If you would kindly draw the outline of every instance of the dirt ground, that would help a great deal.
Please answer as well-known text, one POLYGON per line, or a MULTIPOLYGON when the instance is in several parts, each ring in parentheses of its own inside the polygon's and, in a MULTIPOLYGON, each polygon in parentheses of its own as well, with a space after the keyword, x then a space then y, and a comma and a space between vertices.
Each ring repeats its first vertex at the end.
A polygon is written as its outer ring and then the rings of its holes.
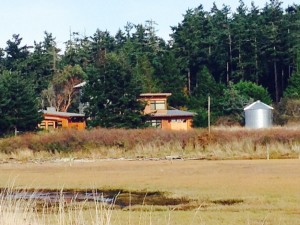
POLYGON ((11 186, 20 188, 53 189, 69 188, 74 189, 123 189, 135 191, 141 190, 166 192, 173 196, 197 199, 201 212, 201 219, 205 218, 206 224, 228 224, 228 220, 235 224, 262 224, 274 224, 280 220, 281 222, 275 224, 300 224, 300 160, 238 160, 230 161, 172 160, 150 161, 107 160, 87 161, 66 160, 40 163, 25 163, 11 162, 0 165, 0 186, 5 188, 11 186), (225 205, 228 200, 239 203, 232 205, 225 205), (231 221, 234 214, 237 219, 237 223, 231 221), (220 219, 220 212, 224 212, 221 221, 215 219, 220 219), (269 220, 269 223, 263 221, 269 220))
POLYGON ((172 160, 151 161, 109 160, 88 161, 76 160, 57 161, 38 163, 20 163, 16 162, 0 164, 0 187, 6 187, 13 182, 15 187, 34 188, 77 188, 81 189, 90 188, 121 188, 131 190, 167 191, 176 194, 194 196, 208 196, 213 193, 217 197, 218 193, 232 195, 243 195, 247 193, 263 193, 284 194, 286 189, 297 194, 300 186, 300 160, 236 160, 230 161, 172 160))

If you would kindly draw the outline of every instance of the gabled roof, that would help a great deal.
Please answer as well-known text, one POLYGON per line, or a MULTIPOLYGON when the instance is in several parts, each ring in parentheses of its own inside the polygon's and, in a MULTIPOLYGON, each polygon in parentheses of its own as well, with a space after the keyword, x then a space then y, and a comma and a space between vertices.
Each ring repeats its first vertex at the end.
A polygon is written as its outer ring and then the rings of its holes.
POLYGON ((194 113, 180 110, 174 109, 176 110, 166 110, 166 113, 158 113, 152 114, 152 117, 176 117, 180 116, 185 117, 192 117, 196 114, 194 113))
POLYGON ((264 103, 259 100, 249 105, 244 108, 245 112, 247 110, 256 110, 260 109, 267 110, 273 110, 274 108, 264 103))
POLYGON ((85 117, 85 115, 83 114, 76 113, 64 112, 60 112, 49 110, 43 110, 43 112, 42 110, 43 114, 55 116, 66 117, 85 117))

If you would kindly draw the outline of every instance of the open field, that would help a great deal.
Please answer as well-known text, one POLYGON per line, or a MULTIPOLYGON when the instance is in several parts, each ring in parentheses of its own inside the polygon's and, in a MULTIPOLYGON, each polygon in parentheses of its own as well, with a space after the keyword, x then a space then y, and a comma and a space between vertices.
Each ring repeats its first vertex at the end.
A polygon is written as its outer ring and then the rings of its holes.
POLYGON ((8 163, 0 165, 0 186, 5 188, 13 183, 14 188, 54 189, 99 189, 103 190, 118 189, 133 191, 155 191, 166 192, 168 196, 174 197, 187 198, 194 200, 191 208, 184 210, 149 207, 147 211, 144 206, 140 206, 139 210, 129 209, 117 209, 112 212, 111 224, 237 224, 300 224, 300 160, 296 159, 290 160, 233 160, 217 161, 195 160, 161 160, 157 161, 143 160, 98 160, 86 162, 78 161, 57 161, 38 163, 8 163))

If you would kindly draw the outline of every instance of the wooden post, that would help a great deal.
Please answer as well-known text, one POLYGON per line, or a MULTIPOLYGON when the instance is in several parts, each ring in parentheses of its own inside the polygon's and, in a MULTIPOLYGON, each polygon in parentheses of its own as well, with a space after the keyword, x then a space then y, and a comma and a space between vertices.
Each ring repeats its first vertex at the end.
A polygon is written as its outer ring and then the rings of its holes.
POLYGON ((267 159, 268 161, 270 157, 269 156, 269 144, 266 145, 266 147, 267 159))
POLYGON ((210 124, 210 96, 208 96, 208 132, 210 135, 210 129, 211 131, 210 124))

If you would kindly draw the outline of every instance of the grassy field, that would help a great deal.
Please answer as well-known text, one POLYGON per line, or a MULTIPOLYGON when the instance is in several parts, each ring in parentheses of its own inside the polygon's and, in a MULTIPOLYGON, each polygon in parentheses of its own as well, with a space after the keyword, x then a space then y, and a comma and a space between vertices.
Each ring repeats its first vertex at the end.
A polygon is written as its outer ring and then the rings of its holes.
POLYGON ((103 190, 118 189, 130 191, 141 191, 145 192, 160 191, 171 197, 180 198, 187 198, 193 200, 190 207, 185 210, 177 210, 173 208, 161 207, 141 206, 137 209, 131 208, 113 210, 109 224, 234 224, 300 224, 300 175, 300 160, 296 159, 282 160, 224 160, 220 161, 192 160, 161 160, 157 161, 145 160, 94 160, 87 162, 73 160, 67 161, 51 161, 40 163, 27 163, 13 162, 0 164, 0 186, 5 188, 13 184, 13 188, 56 189, 99 189, 103 190))

